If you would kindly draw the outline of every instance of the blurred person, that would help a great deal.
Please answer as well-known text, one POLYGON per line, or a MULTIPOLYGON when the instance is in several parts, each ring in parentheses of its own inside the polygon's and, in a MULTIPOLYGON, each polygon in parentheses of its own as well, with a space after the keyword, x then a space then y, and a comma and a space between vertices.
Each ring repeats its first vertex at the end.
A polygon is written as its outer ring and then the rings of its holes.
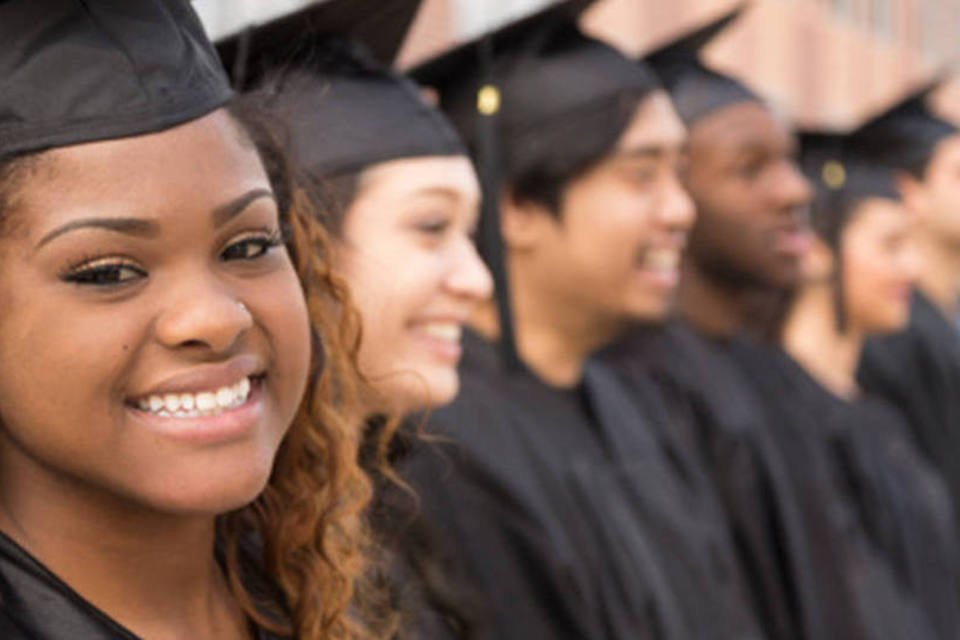
MULTIPOLYGON (((861 391, 854 375, 866 337, 902 331, 908 320, 911 288, 916 272, 916 254, 909 240, 911 220, 897 194, 891 171, 873 166, 845 136, 816 134, 803 147, 832 148, 832 157, 821 164, 820 188, 812 210, 812 225, 818 237, 806 259, 805 278, 785 318, 783 347, 796 362, 798 375, 784 377, 780 384, 790 389, 766 396, 802 406, 811 421, 826 425, 841 460, 839 465, 847 488, 873 544, 890 562, 899 583, 911 592, 941 639, 960 636, 960 610, 957 538, 951 500, 941 477, 918 451, 901 414, 885 402, 861 391)), ((758 385, 776 375, 767 365, 757 372, 758 385)))
POLYGON ((960 217, 958 170, 960 159, 960 136, 955 126, 933 114, 925 104, 929 95, 938 85, 938 81, 915 90, 873 118, 862 134, 866 151, 878 162, 896 170, 898 188, 915 224, 913 241, 917 244, 919 265, 917 287, 911 303, 910 326, 895 335, 868 341, 858 375, 864 388, 888 399, 907 416, 916 443, 946 479, 957 512, 960 507, 960 341, 955 325, 960 277, 960 248, 957 221, 960 217))
POLYGON ((440 104, 467 140, 478 163, 485 199, 480 228, 480 245, 496 280, 496 300, 479 308, 464 339, 460 396, 430 417, 429 426, 442 443, 417 451, 403 468, 422 497, 423 511, 463 563, 464 575, 485 600, 491 638, 757 638, 759 633, 747 602, 722 513, 703 472, 682 450, 679 434, 659 424, 668 420, 658 402, 629 393, 592 354, 639 320, 663 318, 676 283, 678 257, 694 212, 677 178, 686 132, 651 72, 578 30, 575 20, 590 2, 562 2, 443 54, 413 71, 416 78, 439 91, 440 104))
MULTIPOLYGON (((312 184, 316 207, 333 236, 333 262, 346 281, 360 314, 359 367, 370 387, 362 399, 368 428, 365 464, 376 472, 377 450, 392 433, 391 419, 440 406, 457 395, 461 330, 477 304, 491 296, 490 274, 476 252, 471 236, 477 221, 480 199, 478 180, 463 143, 441 113, 422 99, 414 82, 387 69, 420 5, 419 0, 335 0, 313 5, 220 42, 218 46, 229 68, 244 67, 243 86, 253 88, 243 99, 263 104, 286 125, 291 155, 312 184)), ((473 637, 472 621, 450 577, 443 574, 442 562, 419 523, 405 520, 411 516, 410 497, 383 479, 374 519, 379 540, 406 561, 391 568, 401 604, 403 635, 473 637)), ((392 448, 397 458, 410 435, 404 432, 392 448)))
MULTIPOLYGON (((812 240, 804 215, 812 193, 796 162, 796 143, 791 132, 765 101, 740 81, 704 66, 699 52, 741 14, 741 6, 655 50, 645 57, 661 77, 690 132, 685 182, 698 211, 682 266, 675 316, 664 328, 641 329, 610 351, 609 359, 627 382, 654 377, 668 406, 689 420, 726 508, 754 601, 768 635, 775 638, 854 638, 897 637, 903 627, 877 626, 875 608, 885 608, 896 621, 903 606, 887 568, 867 545, 864 532, 833 516, 853 509, 836 490, 835 462, 819 435, 782 428, 782 418, 769 410, 769 390, 761 391, 743 369, 740 345, 776 337, 784 303, 801 282, 803 257, 812 240)), ((791 401, 787 392, 776 400, 791 401)))
POLYGON ((297 186, 266 122, 237 107, 220 64, 188 2, 178 0, 85 1, 11 0, 0 4, 4 90, 0 96, 0 252, 4 256, 0 293, 8 305, 0 321, 0 416, 0 585, 0 634, 5 638, 369 638, 358 609, 367 544, 360 517, 370 489, 356 461, 358 446, 349 408, 330 389, 350 390, 357 381, 343 338, 350 320, 324 254, 323 229, 296 196, 297 186))

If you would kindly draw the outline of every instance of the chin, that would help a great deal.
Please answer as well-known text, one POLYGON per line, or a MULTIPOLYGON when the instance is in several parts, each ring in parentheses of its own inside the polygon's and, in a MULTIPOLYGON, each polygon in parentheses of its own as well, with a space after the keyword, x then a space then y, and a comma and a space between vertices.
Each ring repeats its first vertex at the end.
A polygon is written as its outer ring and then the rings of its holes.
POLYGON ((669 296, 652 296, 645 299, 633 301, 629 306, 626 316, 626 321, 631 324, 660 324, 666 321, 673 307, 673 294, 669 296))
POLYGON ((459 391, 459 376, 455 368, 432 368, 405 375, 401 379, 397 379, 386 388, 381 389, 382 394, 397 410, 407 413, 433 409, 450 403, 455 399, 459 391))
POLYGON ((273 466, 248 461, 234 469, 209 469, 191 474, 181 474, 176 478, 160 480, 158 488, 148 500, 157 511, 173 514, 217 516, 243 507, 255 500, 267 486, 273 466))

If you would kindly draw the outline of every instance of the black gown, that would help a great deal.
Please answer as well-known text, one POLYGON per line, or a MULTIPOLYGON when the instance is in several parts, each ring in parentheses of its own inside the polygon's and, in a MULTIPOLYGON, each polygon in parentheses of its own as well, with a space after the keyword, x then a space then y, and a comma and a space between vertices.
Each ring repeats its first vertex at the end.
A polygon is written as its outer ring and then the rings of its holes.
POLYGON ((421 495, 421 511, 439 533, 486 607, 487 637, 499 639, 726 639, 759 637, 752 615, 744 600, 723 517, 697 470, 668 449, 683 445, 665 440, 649 425, 650 406, 632 398, 602 363, 588 362, 580 389, 563 390, 548 386, 527 370, 506 371, 496 346, 468 332, 461 370, 461 391, 455 403, 433 414, 428 431, 439 440, 412 453, 399 470, 421 495))
POLYGON ((782 349, 738 339, 730 346, 735 358, 760 394, 789 471, 804 494, 805 521, 809 531, 818 539, 821 580, 831 576, 840 588, 832 595, 844 597, 850 638, 958 638, 955 616, 946 603, 957 575, 951 511, 943 488, 928 467, 911 451, 895 412, 874 401, 843 402, 818 384, 782 349), (937 556, 944 566, 935 567, 937 556))
MULTIPOLYGON (((0 638, 6 640, 140 640, 139 636, 126 629, 77 593, 9 537, 0 532, 0 638)), ((281 640, 267 632, 257 629, 252 631, 256 640, 281 640)))
POLYGON ((651 378, 676 417, 689 422, 697 450, 702 455, 728 515, 741 564, 748 578, 751 594, 769 637, 775 638, 824 638, 825 623, 817 606, 818 585, 810 568, 813 563, 809 542, 805 538, 798 498, 785 470, 785 465, 762 417, 759 399, 727 352, 726 342, 709 340, 678 319, 662 327, 639 330, 602 354, 631 388, 640 388, 651 378))
POLYGON ((960 335, 954 325, 921 293, 916 293, 912 300, 910 324, 904 332, 868 341, 858 370, 858 379, 865 390, 888 400, 906 416, 911 431, 921 451, 929 458, 945 479, 954 503, 954 513, 960 517, 960 335))
POLYGON ((887 567, 866 543, 865 535, 858 531, 852 505, 837 492, 833 461, 804 429, 797 428, 791 412, 798 406, 781 376, 767 372, 769 356, 747 349, 749 367, 744 368, 739 340, 719 340, 706 337, 677 319, 662 328, 640 330, 619 346, 612 357, 620 374, 628 381, 653 377, 667 402, 678 415, 687 414, 728 513, 742 563, 751 581, 752 593, 770 638, 843 640, 931 636, 925 635, 897 635, 925 624, 912 603, 904 603, 887 567))

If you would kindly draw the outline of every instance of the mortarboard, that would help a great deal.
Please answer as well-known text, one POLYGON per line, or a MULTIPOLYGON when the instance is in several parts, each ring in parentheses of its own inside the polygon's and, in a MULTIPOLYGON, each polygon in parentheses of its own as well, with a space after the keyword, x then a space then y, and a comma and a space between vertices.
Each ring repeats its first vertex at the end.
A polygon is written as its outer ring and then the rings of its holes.
POLYGON ((859 153, 875 161, 896 169, 913 170, 922 169, 932 156, 938 143, 943 139, 958 134, 958 127, 932 113, 926 104, 931 93, 941 86, 943 78, 937 78, 909 92, 894 104, 875 115, 859 128, 852 141, 859 148, 859 153))
POLYGON ((800 146, 799 165, 814 187, 814 194, 810 206, 811 227, 834 252, 836 268, 832 277, 834 289, 834 305, 837 327, 843 332, 847 325, 842 286, 844 265, 841 258, 840 245, 842 234, 858 205, 867 198, 899 199, 892 170, 875 162, 865 155, 859 141, 860 129, 846 133, 837 131, 807 130, 798 132, 800 146))
POLYGON ((355 171, 377 163, 399 158, 467 153, 454 130, 437 110, 424 102, 415 83, 388 69, 419 7, 420 0, 332 0, 310 5, 290 15, 246 29, 217 43, 227 68, 235 70, 237 88, 248 89, 258 85, 270 95, 269 100, 290 129, 292 155, 312 176, 329 177, 355 171))
MULTIPOLYGON (((652 72, 630 60, 611 47, 580 32, 576 20, 595 0, 565 0, 476 38, 416 67, 411 73, 416 79, 438 91, 442 110, 449 116, 473 151, 484 194, 479 233, 479 249, 493 276, 501 331, 501 343, 508 368, 516 368, 520 365, 514 340, 509 291, 499 219, 499 198, 504 172, 510 174, 529 165, 569 137, 587 135, 582 127, 592 114, 603 114, 598 108, 613 101, 623 102, 628 98, 640 98, 661 86, 652 72)), ((624 113, 624 127, 630 113, 624 113)))
POLYGON ((757 95, 736 79, 708 68, 700 59, 702 49, 741 15, 746 5, 741 4, 717 19, 679 37, 645 56, 644 60, 653 68, 670 94, 679 115, 688 127, 703 117, 723 107, 742 102, 763 102, 757 95))
POLYGON ((186 0, 6 0, 0 3, 0 138, 0 158, 72 144, 133 136, 163 130, 205 115, 226 103, 232 95, 224 72, 196 14, 186 0))

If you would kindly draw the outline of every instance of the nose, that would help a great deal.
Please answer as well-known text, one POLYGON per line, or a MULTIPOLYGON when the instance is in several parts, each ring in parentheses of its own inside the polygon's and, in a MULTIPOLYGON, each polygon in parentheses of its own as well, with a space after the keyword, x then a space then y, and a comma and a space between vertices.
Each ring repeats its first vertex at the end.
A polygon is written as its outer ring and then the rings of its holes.
POLYGON ((775 191, 775 197, 780 208, 795 209, 807 205, 812 197, 812 189, 809 182, 792 159, 785 158, 781 164, 780 170, 776 172, 772 186, 775 191))
POLYGON ((480 257, 474 244, 468 237, 464 237, 458 244, 458 250, 453 254, 446 285, 448 290, 460 297, 470 298, 478 301, 488 299, 493 293, 493 281, 489 271, 480 257))
POLYGON ((219 282, 191 279, 188 284, 179 287, 174 295, 169 296, 155 324, 155 331, 158 341, 172 349, 190 348, 217 354, 228 353, 254 324, 252 312, 229 289, 219 282))
POLYGON ((694 203, 676 171, 672 171, 664 185, 659 206, 657 208, 661 221, 673 230, 682 231, 687 231, 694 223, 696 212, 694 203))

